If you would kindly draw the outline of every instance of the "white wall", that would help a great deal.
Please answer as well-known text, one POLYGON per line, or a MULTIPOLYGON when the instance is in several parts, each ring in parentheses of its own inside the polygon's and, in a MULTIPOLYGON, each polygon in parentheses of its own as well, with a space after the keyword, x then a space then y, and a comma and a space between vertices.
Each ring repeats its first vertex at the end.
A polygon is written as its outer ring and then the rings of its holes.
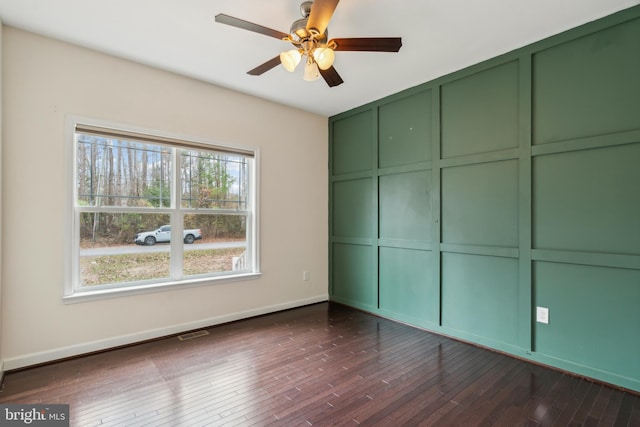
POLYGON ((4 149, 2 161, 2 289, 3 293, 1 349, 7 370, 62 357, 327 299, 328 275, 327 246, 327 119, 322 117, 67 44, 5 26, 3 30, 3 124, 4 149), (260 232, 262 277, 256 280, 64 305, 62 299, 65 263, 65 243, 66 195, 70 185, 65 180, 65 116, 77 115, 159 131, 261 148, 260 181, 260 232), (311 271, 311 281, 302 282, 302 270, 311 271), (282 127, 290 130, 281 134, 282 127))

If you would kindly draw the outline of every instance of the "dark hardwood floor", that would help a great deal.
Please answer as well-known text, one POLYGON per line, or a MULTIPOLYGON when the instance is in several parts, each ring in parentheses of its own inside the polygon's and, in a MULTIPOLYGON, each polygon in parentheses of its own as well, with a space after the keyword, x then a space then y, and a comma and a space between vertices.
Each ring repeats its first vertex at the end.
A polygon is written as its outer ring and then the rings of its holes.
POLYGON ((323 303, 210 328, 209 335, 185 341, 173 337, 6 374, 0 397, 0 403, 64 403, 70 405, 71 426, 198 426, 203 425, 246 426, 369 425, 536 426, 540 425, 569 426, 640 426, 640 396, 582 379, 354 310, 337 304, 323 303))

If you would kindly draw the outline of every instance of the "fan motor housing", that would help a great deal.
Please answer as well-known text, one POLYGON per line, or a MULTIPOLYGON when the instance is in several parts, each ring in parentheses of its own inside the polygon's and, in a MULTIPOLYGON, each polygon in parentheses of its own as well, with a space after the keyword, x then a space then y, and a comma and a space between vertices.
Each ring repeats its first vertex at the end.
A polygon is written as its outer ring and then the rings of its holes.
MULTIPOLYGON (((304 18, 294 21, 290 28, 290 33, 292 37, 295 41, 299 43, 303 42, 311 37, 312 35, 307 29, 308 20, 311 10, 313 3, 312 1, 306 1, 300 4, 300 11, 303 17, 304 18)), ((325 32, 321 37, 314 33, 315 37, 314 38, 320 43, 325 43, 328 38, 328 32, 326 29, 325 32)))
POLYGON ((303 18, 298 20, 297 20, 292 24, 290 29, 290 33, 297 41, 301 41, 309 37, 309 33, 307 32, 306 27, 309 18, 303 18))

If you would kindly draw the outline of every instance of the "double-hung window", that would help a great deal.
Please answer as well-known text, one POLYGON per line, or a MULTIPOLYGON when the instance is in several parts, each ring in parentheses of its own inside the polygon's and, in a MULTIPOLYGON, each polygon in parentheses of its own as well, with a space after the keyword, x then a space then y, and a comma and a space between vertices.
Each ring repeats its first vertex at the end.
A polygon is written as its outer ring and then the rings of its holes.
POLYGON ((72 299, 124 292, 137 292, 166 287, 197 285, 232 279, 245 279, 258 274, 256 188, 256 152, 251 150, 113 128, 84 122, 73 122, 73 172, 71 272, 65 294, 72 299))

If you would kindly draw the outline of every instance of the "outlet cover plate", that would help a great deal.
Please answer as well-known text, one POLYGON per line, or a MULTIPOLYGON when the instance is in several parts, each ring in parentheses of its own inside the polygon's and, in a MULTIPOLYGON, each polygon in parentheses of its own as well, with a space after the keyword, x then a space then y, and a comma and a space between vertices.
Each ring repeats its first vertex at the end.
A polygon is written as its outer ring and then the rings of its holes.
POLYGON ((536 312, 536 321, 540 323, 548 324, 549 322, 549 309, 544 307, 537 307, 536 312))

